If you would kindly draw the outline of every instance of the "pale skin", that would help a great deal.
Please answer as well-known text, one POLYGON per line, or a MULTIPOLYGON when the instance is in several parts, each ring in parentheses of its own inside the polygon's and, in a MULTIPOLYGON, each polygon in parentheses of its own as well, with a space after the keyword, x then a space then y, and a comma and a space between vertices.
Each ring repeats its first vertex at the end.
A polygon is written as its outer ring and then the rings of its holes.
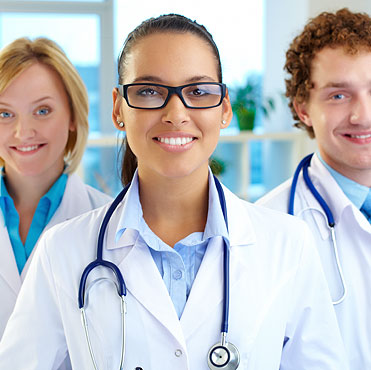
MULTIPOLYGON (((232 112, 228 94, 219 107, 197 110, 186 108, 177 95, 173 96, 165 108, 154 110, 139 110, 128 107, 125 100, 113 89, 113 121, 118 129, 125 130, 130 146, 137 158, 140 190, 140 198, 144 219, 153 232, 168 245, 173 247, 175 243, 194 232, 202 232, 205 227, 208 211, 208 161, 217 144, 220 129, 228 126, 232 116, 232 112), (174 151, 171 145, 160 145, 156 138, 180 136, 192 137, 193 141, 180 151, 174 151), (124 121, 125 128, 119 128, 116 121, 124 121), (227 124, 221 124, 224 119, 227 124)), ((159 33, 146 37, 138 42, 132 50, 125 71, 125 83, 142 82, 156 82, 171 86, 177 86, 193 82, 218 82, 216 61, 211 48, 205 41, 192 34, 159 33)))
POLYGON ((22 242, 25 243, 34 214, 40 199, 47 192, 62 173, 64 168, 64 154, 69 132, 75 130, 71 117, 67 96, 62 82, 57 74, 47 66, 36 63, 19 74, 0 95, 0 156, 5 163, 5 181, 9 194, 12 198, 20 219, 19 231, 22 242))
POLYGON ((364 186, 371 187, 371 51, 362 49, 355 55, 347 54, 341 47, 333 48, 327 47, 318 52, 312 62, 311 77, 314 86, 310 91, 309 101, 300 104, 294 101, 295 108, 302 122, 313 128, 320 153, 325 162, 342 175, 364 186))

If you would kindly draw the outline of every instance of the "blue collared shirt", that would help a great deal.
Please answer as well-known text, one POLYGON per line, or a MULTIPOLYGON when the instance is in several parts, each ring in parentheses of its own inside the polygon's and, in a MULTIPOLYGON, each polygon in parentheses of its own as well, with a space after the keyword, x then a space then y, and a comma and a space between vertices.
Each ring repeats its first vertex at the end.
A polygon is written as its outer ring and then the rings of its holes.
POLYGON ((360 209, 368 196, 370 192, 370 188, 366 186, 360 184, 344 176, 329 166, 322 158, 318 152, 317 154, 319 158, 323 164, 328 170, 344 193, 353 204, 359 209, 360 209))
POLYGON ((1 176, 0 191, 0 208, 3 213, 5 222, 15 257, 19 273, 21 274, 26 262, 42 232, 52 217, 59 206, 63 196, 65 189, 68 176, 66 174, 62 174, 57 180, 46 194, 40 199, 32 220, 25 243, 23 245, 19 232, 19 216, 13 201, 8 192, 5 185, 4 176, 1 176))
POLYGON ((217 191, 210 169, 209 171, 209 204, 207 221, 204 232, 194 232, 176 243, 172 248, 155 235, 145 222, 143 215, 139 197, 138 177, 137 172, 133 178, 132 184, 126 196, 126 202, 118 224, 116 236, 117 241, 124 233, 126 238, 130 238, 133 245, 144 242, 149 248, 155 263, 162 277, 177 312, 178 318, 180 318, 182 314, 192 286, 200 266, 210 239, 221 236, 227 239, 228 235, 224 219, 220 205, 217 191), (130 232, 135 229, 138 233, 130 232))

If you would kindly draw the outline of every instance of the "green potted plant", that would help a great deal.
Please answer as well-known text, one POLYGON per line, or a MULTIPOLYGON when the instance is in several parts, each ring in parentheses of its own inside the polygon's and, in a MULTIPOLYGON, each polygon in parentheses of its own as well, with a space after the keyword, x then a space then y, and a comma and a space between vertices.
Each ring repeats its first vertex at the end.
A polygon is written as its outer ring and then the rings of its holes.
POLYGON ((240 130, 253 130, 254 126, 255 118, 257 111, 261 110, 264 116, 268 116, 270 112, 274 110, 275 106, 274 98, 268 97, 262 97, 262 91, 261 76, 257 74, 252 74, 247 77, 246 84, 229 89, 231 98, 232 109, 237 118, 238 123, 240 130))

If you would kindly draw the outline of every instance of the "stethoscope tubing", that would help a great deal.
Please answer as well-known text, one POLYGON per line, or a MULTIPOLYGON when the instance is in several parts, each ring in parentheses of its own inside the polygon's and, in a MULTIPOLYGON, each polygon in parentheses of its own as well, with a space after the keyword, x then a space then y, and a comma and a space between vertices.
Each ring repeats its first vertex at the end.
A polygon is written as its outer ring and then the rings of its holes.
MULTIPOLYGON (((125 353, 125 320, 126 306, 125 297, 127 293, 126 284, 119 268, 113 263, 103 259, 103 246, 105 233, 110 219, 114 212, 125 196, 130 186, 129 182, 114 200, 107 211, 103 219, 99 232, 97 242, 97 255, 96 259, 87 265, 83 272, 80 280, 78 296, 78 303, 87 340, 90 354, 92 359, 94 368, 97 369, 97 366, 90 339, 88 328, 88 324, 85 311, 85 294, 87 278, 92 270, 97 267, 102 266, 110 269, 114 274, 118 283, 117 286, 118 293, 121 298, 121 307, 123 331, 122 344, 122 352, 121 356, 120 369, 122 369, 125 353)), ((239 359, 238 350, 230 343, 226 343, 226 336, 228 332, 229 310, 229 279, 230 251, 229 240, 223 237, 223 298, 223 310, 221 328, 221 344, 229 354, 229 349, 224 346, 229 346, 237 353, 234 360, 238 367, 239 359)), ((229 234, 226 202, 223 189, 218 179, 214 175, 214 180, 218 194, 221 207, 227 230, 229 234)))
POLYGON ((83 272, 80 280, 78 298, 79 309, 84 308, 85 292, 87 278, 90 272, 95 268, 99 266, 104 266, 112 270, 116 277, 118 283, 118 292, 120 296, 126 296, 127 292, 126 289, 126 285, 120 270, 116 265, 109 261, 103 259, 103 245, 105 232, 109 221, 113 213, 117 207, 123 199, 127 192, 130 186, 130 183, 124 187, 124 188, 114 200, 107 211, 102 222, 99 232, 98 236, 97 247, 97 255, 96 259, 86 266, 83 272))
POLYGON ((303 178, 306 185, 309 189, 322 208, 323 212, 315 208, 309 208, 301 211, 300 214, 304 213, 305 210, 315 210, 320 212, 326 219, 331 235, 331 243, 333 247, 335 258, 336 263, 339 274, 343 292, 338 300, 332 301, 333 305, 337 305, 344 301, 347 294, 347 288, 341 264, 338 251, 335 232, 335 221, 332 213, 329 207, 323 198, 318 192, 310 178, 308 171, 309 166, 314 153, 311 153, 302 159, 296 169, 293 178, 290 190, 288 209, 288 214, 294 215, 294 205, 295 195, 297 184, 298 178, 302 169, 303 173, 303 178))

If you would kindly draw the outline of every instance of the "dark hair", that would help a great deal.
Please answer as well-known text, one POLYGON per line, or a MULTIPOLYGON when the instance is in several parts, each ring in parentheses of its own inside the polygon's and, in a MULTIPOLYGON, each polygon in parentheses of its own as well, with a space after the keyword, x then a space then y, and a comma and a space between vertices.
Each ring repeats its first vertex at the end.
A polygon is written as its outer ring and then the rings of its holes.
POLYGON ((314 133, 313 128, 308 126, 301 122, 296 112, 293 104, 295 99, 299 104, 308 101, 310 90, 313 86, 311 79, 311 66, 316 53, 327 47, 335 48, 342 47, 344 51, 350 54, 355 54, 361 50, 371 50, 371 19, 369 15, 365 13, 354 13, 345 8, 334 13, 324 12, 309 21, 300 35, 295 38, 286 53, 286 62, 284 68, 290 75, 286 81, 286 95, 289 99, 289 106, 292 112, 293 117, 296 121, 295 126, 301 128, 306 129, 310 137, 314 138, 314 133))
MULTIPOLYGON (((204 26, 181 15, 175 14, 168 14, 166 15, 162 15, 156 18, 151 18, 143 22, 132 31, 125 40, 122 50, 118 59, 118 76, 119 84, 123 83, 125 73, 126 59, 134 45, 146 36, 157 33, 190 33, 198 36, 209 44, 213 51, 217 65, 219 82, 222 82, 222 70, 219 52, 211 34, 207 30, 204 26)), ((131 181, 137 166, 137 160, 129 145, 126 138, 122 142, 121 150, 125 153, 122 161, 121 176, 121 182, 125 185, 131 181)))

